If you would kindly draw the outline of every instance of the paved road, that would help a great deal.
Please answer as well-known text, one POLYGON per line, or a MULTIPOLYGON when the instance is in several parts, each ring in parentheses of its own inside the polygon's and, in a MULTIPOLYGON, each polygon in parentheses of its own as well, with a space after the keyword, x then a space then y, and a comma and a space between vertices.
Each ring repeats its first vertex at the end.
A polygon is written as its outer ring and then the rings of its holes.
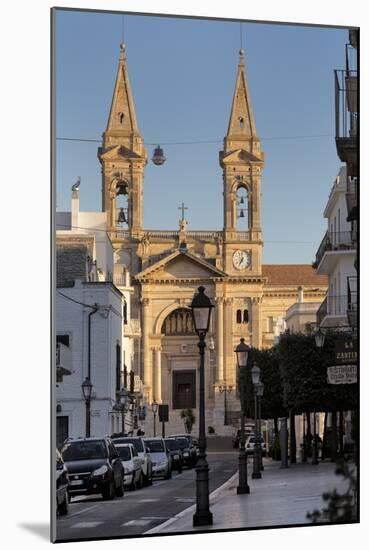
MULTIPOLYGON (((62 516, 57 519, 57 541, 64 541, 76 539, 84 539, 129 536, 137 536, 172 517, 176 514, 195 503, 195 470, 186 470, 181 475, 174 472, 171 480, 155 480, 152 486, 134 492, 126 491, 123 498, 116 498, 111 501, 103 501, 100 496, 77 497, 72 500, 68 516, 62 516)), ((238 454, 234 450, 208 452, 208 459, 210 471, 210 493, 233 475, 237 468, 238 454)))

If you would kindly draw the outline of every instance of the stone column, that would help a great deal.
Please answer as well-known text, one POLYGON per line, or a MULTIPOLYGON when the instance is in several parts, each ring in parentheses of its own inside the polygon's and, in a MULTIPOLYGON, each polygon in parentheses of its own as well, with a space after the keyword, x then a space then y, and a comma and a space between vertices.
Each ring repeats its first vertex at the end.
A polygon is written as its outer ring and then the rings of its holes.
POLYGON ((223 379, 230 383, 235 383, 235 372, 234 367, 235 361, 233 349, 233 340, 232 336, 233 332, 233 328, 232 324, 233 318, 233 298, 225 298, 224 301, 225 306, 224 315, 223 331, 224 345, 224 356, 223 375, 223 379))
POLYGON ((216 303, 216 346, 217 352, 216 375, 216 381, 221 381, 224 379, 223 360, 224 347, 223 344, 223 304, 224 300, 223 297, 218 297, 215 299, 216 303))
POLYGON ((257 348, 261 348, 262 344, 262 338, 261 321, 260 312, 262 297, 253 297, 252 300, 252 346, 257 348))
POLYGON ((159 346, 155 348, 155 398, 158 403, 162 403, 162 397, 161 376, 161 347, 159 346))
POLYGON ((141 298, 142 308, 142 338, 143 372, 143 381, 148 393, 148 398, 151 403, 152 397, 152 373, 151 354, 152 352, 149 346, 150 318, 149 320, 149 308, 150 302, 148 298, 141 298))

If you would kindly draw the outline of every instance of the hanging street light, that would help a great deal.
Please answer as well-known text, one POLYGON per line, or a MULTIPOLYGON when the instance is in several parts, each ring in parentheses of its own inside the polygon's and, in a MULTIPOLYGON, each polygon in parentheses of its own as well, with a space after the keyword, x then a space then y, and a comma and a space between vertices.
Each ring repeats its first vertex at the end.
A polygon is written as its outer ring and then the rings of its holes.
POLYGON ((250 349, 245 342, 244 338, 241 338, 239 343, 235 349, 237 364, 239 371, 240 398, 241 404, 241 431, 240 438, 239 461, 238 460, 239 468, 239 483, 237 489, 237 494, 250 494, 250 489, 247 480, 247 456, 245 448, 245 429, 244 390, 245 390, 244 386, 246 382, 246 371, 249 353, 250 349))
POLYGON ((194 325, 195 330, 199 337, 200 371, 199 375, 200 381, 199 398, 200 396, 199 411, 199 454, 196 469, 196 511, 193 517, 193 526, 213 525, 213 517, 209 507, 209 470, 206 458, 205 412, 205 373, 204 358, 206 345, 205 340, 206 335, 209 329, 211 313, 213 306, 208 296, 206 296, 204 287, 200 286, 197 293, 194 296, 190 307, 191 307, 194 325))
POLYGON ((152 159, 153 164, 159 166, 164 164, 166 160, 166 158, 164 155, 163 150, 159 145, 155 148, 152 159))

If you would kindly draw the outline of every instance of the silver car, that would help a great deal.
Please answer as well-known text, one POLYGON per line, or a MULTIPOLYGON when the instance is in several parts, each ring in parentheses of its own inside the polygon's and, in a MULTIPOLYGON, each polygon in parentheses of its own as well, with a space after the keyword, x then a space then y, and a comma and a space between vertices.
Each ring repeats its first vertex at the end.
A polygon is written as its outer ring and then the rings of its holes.
POLYGON ((172 477, 171 466, 171 459, 170 452, 167 448, 165 442, 163 438, 149 438, 151 439, 144 438, 146 448, 149 450, 152 459, 153 477, 164 477, 164 479, 169 479, 172 477))

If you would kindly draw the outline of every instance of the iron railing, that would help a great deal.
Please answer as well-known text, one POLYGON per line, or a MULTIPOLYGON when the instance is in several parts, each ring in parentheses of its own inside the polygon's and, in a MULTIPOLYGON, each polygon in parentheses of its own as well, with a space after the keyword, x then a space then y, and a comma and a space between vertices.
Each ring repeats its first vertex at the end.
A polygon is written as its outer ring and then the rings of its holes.
POLYGON ((329 251, 334 251, 338 250, 351 249, 356 247, 356 245, 352 239, 352 231, 334 232, 327 231, 323 238, 316 254, 315 265, 318 266, 323 258, 324 254, 329 251))
POLYGON ((325 297, 325 298, 321 304, 316 314, 317 323, 318 327, 322 322, 324 318, 327 314, 327 297, 325 297))

